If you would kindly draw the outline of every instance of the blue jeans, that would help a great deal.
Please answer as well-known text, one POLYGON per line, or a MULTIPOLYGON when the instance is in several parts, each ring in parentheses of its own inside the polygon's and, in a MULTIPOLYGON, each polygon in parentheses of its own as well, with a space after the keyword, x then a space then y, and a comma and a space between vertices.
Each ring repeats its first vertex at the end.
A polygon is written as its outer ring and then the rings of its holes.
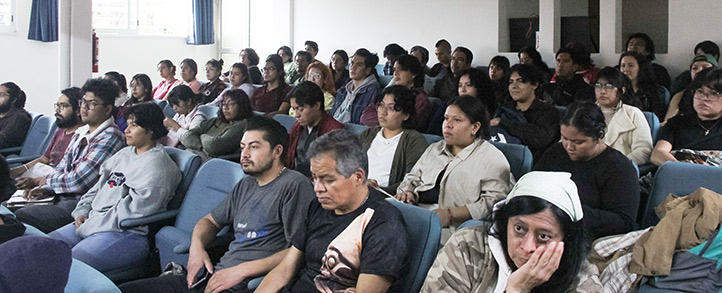
POLYGON ((75 233, 76 229, 74 223, 70 223, 50 233, 49 236, 67 243, 72 249, 72 256, 103 273, 116 269, 129 266, 143 261, 147 257, 149 248, 147 237, 129 231, 115 232, 99 232, 91 235, 85 238, 81 238, 75 233))

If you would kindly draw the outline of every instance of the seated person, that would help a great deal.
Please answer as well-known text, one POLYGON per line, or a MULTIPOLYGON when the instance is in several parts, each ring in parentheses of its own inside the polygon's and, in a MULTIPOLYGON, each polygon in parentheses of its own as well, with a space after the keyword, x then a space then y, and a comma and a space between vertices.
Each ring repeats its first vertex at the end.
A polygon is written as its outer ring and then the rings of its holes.
POLYGON ((434 97, 436 97, 447 103, 451 99, 458 95, 458 80, 460 76, 460 73, 470 68, 473 59, 473 55, 471 51, 464 47, 457 47, 454 51, 451 58, 450 72, 436 82, 432 95, 434 97))
POLYGON ((17 177, 28 171, 38 164, 42 164, 54 167, 58 165, 62 159, 65 152, 77 129, 84 125, 80 116, 80 109, 78 101, 82 98, 82 92, 80 88, 72 87, 62 91, 60 96, 54 105, 57 130, 54 134, 43 156, 24 164, 11 169, 10 174, 11 177, 17 177))
MULTIPOLYGON (((701 42, 696 45, 693 52, 695 56, 710 55, 715 62, 715 63, 719 63, 720 51, 719 46, 715 43, 709 40, 706 40, 701 42)), ((690 70, 686 70, 680 74, 673 80, 671 85, 669 89, 671 95, 674 96, 678 93, 686 89, 691 82, 694 77, 690 77, 690 70)))
POLYGON ((319 49, 318 44, 314 41, 310 40, 306 40, 304 44, 304 50, 310 54, 311 54, 312 58, 312 60, 315 60, 315 58, 318 53, 319 49))
MULTIPOLYGON (((375 112, 378 116, 379 126, 368 128, 359 135, 367 155, 369 163, 369 169, 368 180, 372 187, 379 188, 390 194, 394 195, 405 174, 409 173, 429 145, 424 136, 415 130, 415 101, 414 93, 404 86, 396 85, 384 89, 383 94, 377 99, 375 112)), ((394 74, 398 74, 400 70, 396 70, 394 74)))
POLYGON ((508 78, 510 65, 510 61, 505 56, 498 55, 493 57, 489 63, 488 71, 489 77, 492 83, 492 89, 494 94, 495 100, 497 105, 501 105, 507 97, 508 93, 508 78))
POLYGON ((469 68, 463 71, 459 74, 458 89, 458 95, 470 95, 475 97, 481 101, 485 106, 490 114, 494 113, 498 107, 494 96, 493 95, 493 88, 491 80, 481 70, 474 68, 469 68))
POLYGON ((542 171, 569 172, 578 189, 584 215, 583 223, 589 234, 591 240, 610 235, 627 233, 634 229, 637 214, 640 200, 640 192, 637 173, 630 160, 620 152, 604 144, 604 137, 606 126, 603 113, 593 102, 578 102, 571 105, 562 119, 561 124, 561 141, 549 148, 535 165, 533 170, 542 171))
MULTIPOLYGON (((663 124, 670 119, 675 116, 680 112, 685 112, 689 114, 691 110, 692 100, 695 93, 688 88, 686 88, 673 95, 668 106, 668 107, 663 124)), ((686 71, 689 75, 688 77, 690 81, 694 79, 699 72, 707 68, 718 67, 717 59, 710 55, 699 55, 695 56, 690 66, 690 70, 686 71)))
MULTIPOLYGON (((263 79, 261 73, 257 65, 259 64, 260 59, 258 55, 254 49, 250 48, 244 48, 239 54, 239 61, 247 67, 252 84, 262 85, 263 79)), ((229 82, 230 71, 223 73, 221 79, 225 82, 229 82)))
POLYGON ((542 85, 547 85, 551 78, 551 71, 547 65, 543 60, 541 54, 532 46, 525 46, 517 53, 519 64, 530 64, 535 66, 541 72, 542 78, 542 85))
POLYGON ((378 92, 380 87, 377 74, 375 67, 378 63, 378 56, 369 52, 366 48, 361 48, 356 51, 351 59, 351 64, 349 70, 350 81, 344 86, 337 91, 336 98, 333 106, 331 112, 336 120, 342 123, 349 123, 360 124, 360 120, 363 110, 370 104, 372 104, 378 92))
POLYGON ((284 65, 284 71, 286 74, 286 76, 290 75, 294 69, 293 53, 290 47, 283 45, 285 46, 281 46, 277 51, 277 54, 281 57, 284 65))
MULTIPOLYGON (((577 41, 573 41, 566 44, 565 47, 566 48, 573 51, 577 55, 580 60, 576 74, 581 74, 583 78, 586 83, 593 86, 593 82, 596 78, 596 74, 600 69, 595 66, 591 58, 591 54, 586 46, 577 41)), ((552 81, 557 81, 557 76, 556 71, 552 77, 552 81)))
POLYGON ((0 287, 5 292, 61 292, 68 282, 72 263, 71 249, 61 241, 40 235, 29 235, 22 237, 18 237, 0 245, 0 287))
MULTIPOLYGON (((306 81, 310 81, 320 87, 323 92, 324 100, 324 111, 331 110, 333 106, 336 92, 334 85, 333 77, 330 69, 325 65, 319 61, 314 61, 307 67, 306 74, 306 81)), ((295 112, 292 106, 288 112, 288 116, 295 116, 295 112)))
POLYGON ((218 117, 205 120, 195 127, 191 128, 180 137, 180 142, 189 150, 201 156, 204 161, 219 156, 238 153, 239 145, 247 124, 247 118, 254 116, 248 97, 243 90, 238 89, 226 92, 222 105, 218 112, 218 117))
POLYGON ((197 281, 195 277, 199 270, 205 270, 213 274, 208 280, 193 288, 193 292, 234 290, 245 292, 249 280, 267 273, 280 262, 287 253, 293 236, 304 223, 306 212, 311 202, 315 200, 312 186, 307 178, 298 172, 285 168, 283 163, 288 139, 286 129, 277 122, 269 118, 258 117, 249 119, 248 128, 244 135, 242 142, 241 167, 246 176, 238 182, 233 190, 211 213, 200 219, 193 230, 188 259, 188 273, 184 275, 168 275, 124 283, 119 288, 124 292, 190 292, 189 287, 197 281), (234 238, 218 264, 213 265, 206 250, 224 226, 230 226, 234 238), (259 207, 264 207, 263 212, 259 212, 259 207))
POLYGON ((418 45, 412 47, 409 51, 409 55, 411 55, 417 58, 417 59, 420 63, 423 69, 423 71, 426 76, 425 78, 428 78, 428 75, 430 71, 430 69, 427 65, 429 58, 429 52, 425 47, 418 45))
POLYGON ((89 190, 95 184, 99 177, 100 166, 115 153, 124 147, 124 135, 117 127, 111 114, 114 107, 113 103, 118 92, 118 88, 111 80, 97 79, 88 79, 82 88, 83 96, 79 101, 81 119, 86 125, 78 129, 74 135, 62 159, 55 168, 54 172, 46 177, 26 178, 19 180, 18 189, 26 189, 25 198, 37 200, 57 196, 51 205, 30 206, 17 209, 15 213, 18 219, 47 233, 74 221, 71 213, 75 208, 79 198, 89 190))
POLYGON ((582 100, 591 102, 594 98, 594 93, 593 89, 584 79, 582 74, 577 74, 582 62, 582 58, 577 52, 567 48, 560 48, 556 54, 556 66, 555 71, 556 77, 556 81, 551 83, 544 88, 545 93, 551 99, 551 103, 556 106, 568 106, 574 102, 582 100))
POLYGON ((585 217, 575 185, 568 173, 556 172, 532 172, 522 176, 504 202, 497 204, 493 217, 493 226, 488 229, 482 226, 458 230, 440 251, 427 275, 421 292, 457 292, 461 293, 482 292, 603 292, 602 285, 598 278, 591 275, 586 260, 588 247, 585 243, 583 226, 580 220, 585 217))
POLYGON ((144 73, 134 75, 130 83, 131 89, 130 95, 118 109, 116 116, 116 123, 119 129, 123 132, 127 126, 127 124, 124 116, 124 112, 133 105, 145 102, 153 101, 152 94, 152 86, 150 78, 144 73))
POLYGON ((175 78, 176 68, 174 64, 169 60, 165 59, 160 61, 157 66, 158 71, 162 80, 153 89, 153 99, 158 100, 166 100, 167 93, 174 87, 181 84, 183 82, 180 80, 175 78))
POLYGON ((310 144, 319 137, 335 129, 344 128, 343 124, 337 121, 323 109, 323 93, 317 85, 309 81, 304 81, 294 88, 289 94, 290 102, 297 120, 291 129, 289 135, 289 148, 288 148, 286 164, 289 168, 294 169, 309 177, 311 176, 310 169, 310 163, 307 154, 310 144))
POLYGON ((643 111, 651 112, 655 114, 661 122, 663 121, 666 109, 662 95, 664 91, 656 82, 650 66, 650 61, 646 60, 645 57, 635 52, 626 52, 621 54, 619 65, 620 71, 626 75, 631 82, 632 88, 632 93, 634 97, 639 103, 639 108, 643 111))
POLYGON ((248 69, 243 63, 238 62, 233 64, 229 73, 229 82, 231 86, 226 88, 215 100, 209 104, 220 107, 222 100, 223 93, 230 90, 237 89, 242 89, 250 98, 255 88, 251 82, 251 81, 248 69))
POLYGON ((189 87, 194 93, 198 93, 201 85, 200 81, 198 81, 196 76, 198 72, 197 63, 191 58, 187 58, 182 61, 180 65, 182 82, 180 83, 189 87))
POLYGON ((451 44, 445 39, 441 39, 436 42, 435 47, 435 55, 438 62, 430 68, 429 76, 439 79, 443 78, 447 74, 451 73, 450 69, 450 65, 452 58, 451 44))
POLYGON ((404 272, 403 268, 407 252, 406 226, 400 212, 386 200, 384 195, 366 185, 366 176, 368 168, 366 155, 359 139, 346 130, 334 130, 313 142, 309 150, 317 200, 308 205, 308 213, 291 242, 291 246, 283 259, 263 280, 256 292, 277 292, 283 288, 291 292, 396 292, 404 272))
POLYGON ((252 96, 250 96, 251 105, 253 110, 270 114, 273 113, 287 114, 290 105, 286 99, 288 92, 293 88, 284 81, 284 76, 283 65, 281 57, 273 53, 267 57, 263 70, 263 86, 254 90, 252 96))
POLYGON ((383 75, 393 75, 394 70, 394 64, 397 58, 403 55, 407 55, 407 51, 399 45, 395 43, 391 43, 385 47, 383 53, 383 57, 387 60, 384 66, 383 71, 383 75))
POLYGON ((164 210, 171 199, 182 176, 178 167, 166 152, 162 144, 157 143, 158 139, 166 135, 167 131, 163 125, 164 116, 159 107, 150 103, 143 103, 130 107, 124 115, 129 127, 125 130, 127 147, 122 149, 102 164, 98 181, 89 191, 82 196, 72 214, 74 221, 50 233, 50 237, 63 241, 73 249, 73 257, 87 264, 101 272, 106 272, 141 262, 148 256, 149 246, 147 235, 149 227, 141 226, 126 230, 119 225, 123 220, 148 216, 164 210))
MULTIPOLYGON (((119 88, 119 93, 114 103, 115 106, 118 107, 122 106, 125 101, 129 98, 128 93, 127 83, 126 79, 124 75, 118 72, 114 71, 107 71, 101 78, 112 80, 119 88)), ((152 95, 151 98, 152 100, 152 95)))
MULTIPOLYGON (((417 130, 422 132, 426 130, 433 111, 431 103, 423 87, 424 79, 423 68, 416 57, 409 55, 402 55, 395 59, 393 74, 393 85, 400 85, 412 90, 415 96, 415 108, 414 118, 417 130)), ((377 106, 374 102, 365 108, 361 118, 361 124, 369 126, 375 126, 379 125, 378 115, 376 111, 377 106)))
POLYGON ((350 81, 349 72, 347 68, 349 62, 349 58, 347 54, 344 50, 336 50, 332 55, 329 66, 333 74, 334 86, 337 91, 344 86, 350 81))
POLYGON ((205 64, 206 77, 209 82, 202 84, 198 91, 200 96, 199 101, 200 104, 206 104, 210 103, 216 99, 227 87, 226 83, 221 80, 220 76, 222 72, 223 62, 222 58, 221 60, 211 59, 205 64))
POLYGON ((607 126, 605 132, 604 143, 620 152, 639 165, 649 163, 652 147, 652 140, 650 128, 644 115, 640 109, 635 107, 636 103, 629 89, 629 80, 618 70, 612 67, 606 67, 598 72, 595 83, 596 103, 602 111, 607 126))
POLYGON ((294 61, 294 68, 290 75, 285 76, 285 80, 288 85, 295 86, 301 82, 305 81, 305 77, 307 68, 310 63, 313 62, 313 56, 308 52, 304 51, 300 51, 296 53, 294 61))
POLYGON ((490 219, 493 204, 506 197, 513 184, 509 165, 503 153, 486 140, 489 136, 489 115, 483 104, 477 98, 470 96, 461 96, 451 100, 446 110, 443 125, 443 140, 430 145, 397 188, 396 199, 413 204, 421 203, 438 214, 442 227, 449 227, 442 236, 442 242, 448 239, 449 232, 453 232, 456 226, 470 219, 490 219))
POLYGON ((158 141, 164 144, 164 145, 174 147, 178 145, 181 136, 191 129, 197 127, 208 118, 204 113, 198 110, 198 95, 194 94, 191 88, 185 85, 181 85, 174 88, 168 95, 168 103, 176 113, 172 118, 165 118, 163 122, 164 126, 168 129, 168 133, 165 138, 158 141))
POLYGON ((25 92, 21 90, 19 86, 12 82, 7 82, 0 85, 0 149, 5 148, 22 146, 28 131, 31 125, 32 119, 30 115, 24 108, 26 100, 25 92))
POLYGON ((665 67, 659 64, 653 62, 655 59, 655 48, 653 40, 646 33, 634 33, 628 37, 624 47, 627 52, 635 52, 641 55, 650 62, 651 70, 654 74, 650 75, 654 78, 655 83, 668 89, 670 88, 671 78, 665 67))
POLYGON ((694 92, 693 103, 693 113, 681 113, 672 118, 660 129, 659 138, 652 152, 651 162, 659 166, 668 161, 688 160, 695 161, 688 158, 677 159, 672 152, 683 149, 699 151, 722 150, 722 68, 708 68, 698 73, 689 88, 694 92))
POLYGON ((495 118, 490 121, 491 126, 498 126, 510 135, 519 139, 521 143, 529 147, 535 160, 539 159, 546 149, 559 140, 559 126, 560 116, 559 111, 553 106, 540 100, 542 74, 535 66, 528 64, 518 64, 511 67, 508 82, 508 90, 513 103, 499 109, 495 118))

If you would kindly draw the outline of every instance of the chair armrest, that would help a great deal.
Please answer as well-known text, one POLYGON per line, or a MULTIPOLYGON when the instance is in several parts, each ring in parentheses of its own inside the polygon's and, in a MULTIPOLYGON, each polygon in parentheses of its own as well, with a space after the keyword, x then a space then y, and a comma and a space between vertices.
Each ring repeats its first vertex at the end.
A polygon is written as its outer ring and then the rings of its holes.
POLYGON ((179 210, 170 210, 166 211, 147 216, 138 218, 126 219, 120 222, 120 227, 126 229, 142 226, 162 221, 171 219, 177 216, 179 210))
POLYGON ((0 153, 5 154, 3 155, 15 153, 20 153, 20 152, 22 149, 23 148, 19 146, 17 147, 13 147, 2 149, 0 149, 0 153))
POLYGON ((38 158, 38 156, 21 156, 23 157, 17 156, 19 157, 11 157, 6 160, 9 165, 18 164, 24 164, 38 158))

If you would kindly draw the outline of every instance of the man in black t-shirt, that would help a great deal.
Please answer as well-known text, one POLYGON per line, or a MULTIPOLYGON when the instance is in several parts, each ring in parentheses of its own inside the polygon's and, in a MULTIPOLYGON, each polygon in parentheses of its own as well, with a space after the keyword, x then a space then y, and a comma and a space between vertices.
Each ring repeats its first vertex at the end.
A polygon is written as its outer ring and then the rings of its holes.
POLYGON ((348 289, 357 292, 382 292, 398 290, 403 273, 404 262, 407 254, 407 239, 405 225, 399 211, 384 199, 382 194, 366 186, 366 176, 368 168, 367 158, 360 141, 357 137, 345 130, 334 130, 314 141, 308 152, 317 200, 310 204, 306 220, 291 242, 292 246, 280 264, 268 274, 256 292, 276 292, 282 289, 287 292, 341 292, 348 289))

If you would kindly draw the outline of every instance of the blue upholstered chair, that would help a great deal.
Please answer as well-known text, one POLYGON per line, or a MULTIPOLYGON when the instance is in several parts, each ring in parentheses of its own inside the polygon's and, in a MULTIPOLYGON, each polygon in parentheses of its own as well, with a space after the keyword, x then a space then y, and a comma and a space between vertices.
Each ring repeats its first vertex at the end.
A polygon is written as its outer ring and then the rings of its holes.
POLYGON ((296 123, 297 119, 295 117, 287 115, 282 114, 278 114, 273 117, 273 119, 277 121, 286 128, 287 131, 290 132, 292 127, 296 123))
POLYGON ((650 128, 653 143, 656 143, 658 139, 657 135, 660 128, 660 122, 658 118, 654 113, 650 112, 643 112, 645 118, 650 128))
POLYGON ((162 110, 167 106, 165 105, 169 105, 169 103, 165 100, 156 100, 158 99, 154 100, 154 101, 161 109, 162 110))
POLYGON ((379 80, 380 86, 382 89, 388 86, 388 85, 393 79, 393 75, 379 75, 379 80))
POLYGON ((641 228, 645 228, 657 224, 659 219, 654 210, 669 194, 673 194, 677 196, 685 196, 692 193, 700 187, 704 187, 718 193, 722 193, 722 168, 683 162, 665 162, 657 171, 652 186, 650 197, 644 210, 642 217, 641 228))
POLYGON ((176 112, 175 112, 170 104, 166 104, 163 108, 164 117, 172 119, 175 116, 176 112))
POLYGON ((348 123, 343 123, 345 127, 345 129, 356 135, 358 135, 360 134, 368 128, 367 126, 358 124, 348 123))
POLYGON ((389 202, 399 209, 406 223, 408 242, 413 245, 408 246, 408 270, 403 279, 401 287, 399 292, 418 292, 421 288, 428 271, 436 257, 439 248, 441 236, 441 225, 440 220, 436 214, 432 211, 415 206, 403 203, 393 199, 388 199, 389 202))
POLYGON ((437 142, 443 140, 443 137, 438 135, 428 134, 423 134, 429 145, 437 142))
POLYGON ((532 155, 528 147, 523 145, 502 143, 496 142, 491 142, 494 146, 498 148, 504 155, 509 163, 511 172, 517 180, 522 176, 527 173, 531 171, 532 167, 533 161, 532 155))
POLYGON ((199 111, 205 115, 207 119, 215 118, 219 116, 218 115, 219 107, 210 105, 201 105, 198 107, 198 111, 199 111))
POLYGON ((51 141, 56 129, 56 123, 55 125, 56 118, 52 116, 38 116, 36 121, 29 130, 24 142, 21 147, 18 155, 13 154, 7 155, 7 162, 11 167, 31 161, 43 155, 45 150, 51 141))
MULTIPOLYGON (((0 154, 7 156, 10 154, 16 154, 20 153, 28 140, 28 137, 30 137, 33 130, 38 121, 43 117, 49 117, 42 114, 33 112, 28 112, 31 116, 32 120, 26 136, 26 138, 22 146, 0 149, 0 154)), ((36 143, 41 143, 42 139, 33 142, 36 143)), ((53 121, 54 123, 54 118, 53 121)))
POLYGON ((383 76, 384 74, 383 70, 385 65, 384 63, 378 63, 375 67, 375 68, 377 72, 378 76, 383 76))
POLYGON ((161 267, 165 267, 170 262, 186 265, 190 246, 192 231, 198 221, 213 210, 232 190, 238 181, 243 178, 244 174, 239 164, 220 159, 211 159, 200 167, 187 192, 173 225, 162 227, 155 237, 155 242, 160 254, 161 267))

